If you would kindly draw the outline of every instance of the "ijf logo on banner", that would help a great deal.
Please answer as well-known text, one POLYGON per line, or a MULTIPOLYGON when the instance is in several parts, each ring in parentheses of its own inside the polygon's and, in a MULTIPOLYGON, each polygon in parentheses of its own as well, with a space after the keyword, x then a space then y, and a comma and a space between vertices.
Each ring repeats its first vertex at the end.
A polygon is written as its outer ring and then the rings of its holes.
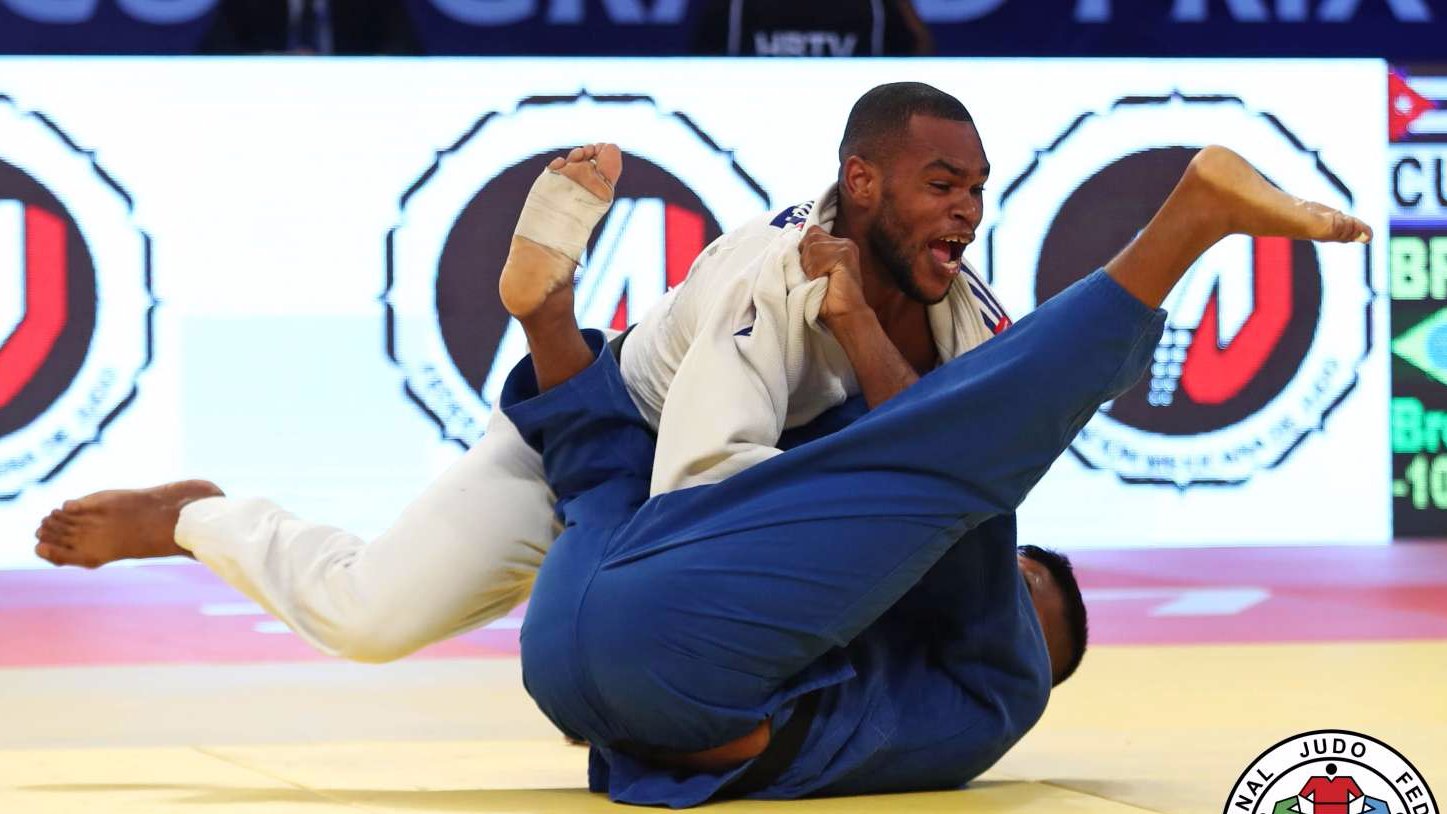
MULTIPOLYGON (((1176 484, 1244 482, 1258 471, 1281 464, 1309 433, 1322 429, 1327 417, 1355 385, 1358 367, 1369 350, 1370 256, 1365 246, 1234 236, 1222 241, 1197 261, 1164 304, 1170 315, 1149 376, 1101 410, 1079 435, 1071 450, 1088 466, 1115 471, 1124 481, 1176 484)), ((988 236, 989 275, 998 295, 1010 309, 1026 312, 1101 266, 1129 243, 1169 194, 1198 148, 1215 142, 1235 149, 1275 184, 1293 194, 1350 212, 1353 194, 1319 157, 1272 115, 1251 110, 1235 97, 1126 98, 1102 112, 1082 114, 1002 195, 1000 216, 988 236)))
POLYGON ((1274 745, 1256 759, 1237 780, 1223 808, 1223 814, 1438 814, 1439 809, 1426 780, 1403 755, 1382 741, 1347 730, 1324 730, 1300 734, 1274 745))
POLYGON ((131 198, 94 161, 42 113, 22 110, 8 97, 0 95, 0 500, 16 498, 26 486, 54 477, 87 444, 97 441, 103 429, 135 395, 137 377, 151 359, 151 314, 155 304, 149 289, 149 238, 133 223, 131 198))
POLYGON ((576 96, 530 98, 508 113, 489 113, 454 144, 439 152, 437 162, 402 196, 400 222, 388 235, 386 310, 388 354, 404 373, 407 393, 441 426, 444 437, 468 446, 483 434, 507 373, 526 353, 525 337, 498 301, 497 282, 521 207, 531 186, 549 160, 580 144, 612 140, 624 150, 624 168, 611 209, 591 240, 576 280, 576 308, 581 326, 623 328, 685 278, 696 257, 716 237, 768 209, 768 196, 742 169, 683 113, 662 111, 644 96, 592 96, 584 92, 576 96))

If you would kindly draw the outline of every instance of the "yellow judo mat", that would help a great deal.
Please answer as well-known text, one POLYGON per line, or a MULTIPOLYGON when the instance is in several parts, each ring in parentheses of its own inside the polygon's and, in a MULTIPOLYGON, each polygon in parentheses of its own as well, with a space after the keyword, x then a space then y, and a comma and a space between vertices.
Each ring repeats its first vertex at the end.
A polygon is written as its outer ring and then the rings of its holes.
MULTIPOLYGON (((564 743, 522 692, 515 659, 419 660, 383 666, 326 663, 0 669, 0 814, 107 814, 114 812, 238 814, 467 811, 554 814, 622 809, 585 790, 586 750, 564 743)), ((1447 641, 1242 646, 1097 646, 1077 676, 1057 691, 1043 719, 998 766, 963 791, 781 802, 734 801, 709 805, 709 810, 827 812, 1155 812, 1185 814, 1222 813, 1233 783, 1258 754, 1284 738, 1314 729, 1346 729, 1376 737, 1402 752, 1440 796, 1447 787, 1447 641)))

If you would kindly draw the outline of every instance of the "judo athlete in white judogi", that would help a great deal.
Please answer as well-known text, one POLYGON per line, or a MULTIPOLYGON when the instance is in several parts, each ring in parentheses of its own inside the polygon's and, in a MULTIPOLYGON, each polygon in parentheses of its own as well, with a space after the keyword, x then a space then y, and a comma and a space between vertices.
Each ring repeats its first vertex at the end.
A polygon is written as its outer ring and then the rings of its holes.
MULTIPOLYGON (((1165 318, 1158 304, 1203 251, 1231 233, 1340 241, 1370 239, 1362 222, 1278 191, 1228 149, 1203 149, 1155 217, 1117 258, 1003 333, 951 359, 925 303, 947 304, 963 279, 953 244, 973 238, 986 164, 970 119, 921 86, 886 86, 860 100, 846 132, 834 237, 822 229, 785 231, 806 283, 785 287, 777 330, 766 320, 770 305, 734 309, 726 295, 664 374, 660 419, 648 419, 648 393, 628 377, 629 336, 619 365, 601 335, 577 330, 569 282, 574 263, 620 172, 617 148, 593 144, 553 163, 529 201, 499 286, 504 304, 521 322, 533 354, 508 377, 503 410, 528 446, 540 452, 565 528, 541 568, 522 633, 524 682, 558 728, 592 743, 590 786, 624 802, 689 806, 720 796, 786 797, 956 787, 990 766, 1040 717, 1052 685, 1066 679, 1079 660, 1085 639, 1065 604, 1074 587, 1042 562, 1017 557, 1010 515, 1100 404, 1128 388, 1149 364, 1165 318), (715 399, 742 401, 741 420, 713 453, 665 456, 671 402, 692 358, 704 358, 726 387, 715 399), (759 439, 779 440, 792 412, 822 386, 802 369, 833 370, 843 398, 856 386, 870 410, 843 429, 783 452, 759 439), (804 321, 825 329, 792 346, 789 297, 799 290, 804 321), (835 367, 812 344, 841 351, 848 365, 835 367)), ((161 490, 93 496, 47 520, 40 536, 82 547, 89 536, 152 535, 148 545, 182 536, 176 518, 208 503, 200 486, 180 484, 161 490)), ((789 263, 760 261, 749 291, 764 289, 789 263)), ((820 417, 838 398, 804 411, 820 417)))

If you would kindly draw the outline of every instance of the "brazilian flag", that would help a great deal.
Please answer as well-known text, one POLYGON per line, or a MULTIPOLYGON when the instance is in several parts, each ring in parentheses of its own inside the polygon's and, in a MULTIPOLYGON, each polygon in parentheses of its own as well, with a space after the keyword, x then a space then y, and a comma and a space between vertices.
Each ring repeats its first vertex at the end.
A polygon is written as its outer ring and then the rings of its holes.
POLYGON ((1396 354, 1422 371, 1447 386, 1447 309, 1442 309, 1393 340, 1392 349, 1396 354))

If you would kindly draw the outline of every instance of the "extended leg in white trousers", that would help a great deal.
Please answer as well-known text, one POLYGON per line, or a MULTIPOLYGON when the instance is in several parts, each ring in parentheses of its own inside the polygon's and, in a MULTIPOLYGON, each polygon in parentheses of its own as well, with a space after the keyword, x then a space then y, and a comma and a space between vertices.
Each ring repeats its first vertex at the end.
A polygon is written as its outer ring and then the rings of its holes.
POLYGON ((536 573, 557 532, 552 495, 544 481, 540 456, 521 439, 513 425, 498 411, 483 438, 414 500, 389 530, 370 542, 342 529, 306 522, 265 499, 206 498, 183 507, 176 528, 175 541, 234 587, 280 619, 320 651, 358 661, 386 662, 492 621, 527 599, 536 573))

